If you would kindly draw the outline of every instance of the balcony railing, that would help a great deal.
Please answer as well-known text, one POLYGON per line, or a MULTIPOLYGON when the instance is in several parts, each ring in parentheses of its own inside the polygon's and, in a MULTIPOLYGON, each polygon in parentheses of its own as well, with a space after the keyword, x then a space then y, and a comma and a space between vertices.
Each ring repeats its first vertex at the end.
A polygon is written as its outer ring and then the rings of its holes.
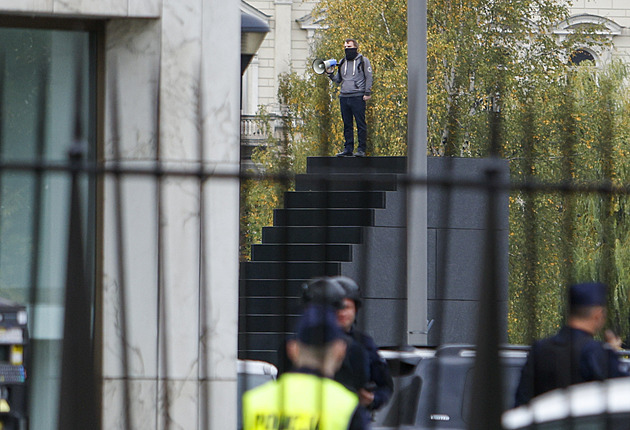
POLYGON ((282 116, 274 114, 270 114, 266 120, 257 115, 241 115, 241 125, 240 130, 241 142, 241 146, 248 146, 255 147, 266 143, 269 138, 277 139, 281 138, 284 125, 282 116))

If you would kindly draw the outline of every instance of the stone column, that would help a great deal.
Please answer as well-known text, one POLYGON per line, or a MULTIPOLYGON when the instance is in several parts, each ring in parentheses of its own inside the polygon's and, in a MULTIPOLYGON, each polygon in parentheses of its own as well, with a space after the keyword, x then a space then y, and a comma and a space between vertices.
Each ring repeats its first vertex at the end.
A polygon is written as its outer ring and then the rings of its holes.
POLYGON ((275 0, 275 46, 274 65, 276 82, 275 85, 275 92, 277 95, 277 76, 290 71, 291 61, 292 27, 292 0, 275 0))
MULTIPOLYGON (((125 177, 122 183, 122 200, 117 200, 113 177, 104 182, 104 226, 103 301, 104 349, 103 428, 125 428, 125 405, 129 404, 130 429, 236 429, 236 369, 238 294, 239 163, 240 19, 238 0, 162 0, 161 17, 153 20, 112 20, 107 27, 107 73, 110 84, 117 77, 122 162, 123 166, 154 168, 156 158, 164 169, 191 173, 191 177, 164 175, 159 188, 153 175, 125 177), (118 224, 115 212, 122 209, 123 247, 117 243, 118 224), (192 174, 202 168, 218 175, 202 182, 192 174), (122 254, 124 272, 117 269, 122 254), (120 298, 124 298, 126 313, 122 312, 120 298), (123 349, 123 333, 127 342, 123 349)), ((110 164, 114 154, 113 114, 107 108, 115 102, 107 86, 106 157, 110 164)))

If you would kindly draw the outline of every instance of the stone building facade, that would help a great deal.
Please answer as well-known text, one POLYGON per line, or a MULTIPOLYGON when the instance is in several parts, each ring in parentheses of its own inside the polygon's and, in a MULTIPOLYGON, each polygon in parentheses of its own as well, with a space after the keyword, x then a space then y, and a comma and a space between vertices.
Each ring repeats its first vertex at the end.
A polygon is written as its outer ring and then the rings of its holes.
MULTIPOLYGON (((268 112, 277 113, 277 76, 290 70, 300 73, 310 70, 309 57, 310 47, 320 26, 312 19, 311 12, 318 2, 309 0, 268 0, 264 1, 246 0, 248 4, 265 13, 270 23, 271 31, 264 41, 257 58, 246 73, 243 83, 244 92, 243 113, 247 115, 255 114, 259 104, 267 107, 268 112)), ((574 26, 585 23, 605 24, 607 34, 613 45, 612 49, 595 50, 591 48, 584 48, 599 65, 613 57, 630 60, 630 13, 625 0, 575 0, 570 10, 571 16, 567 22, 559 23, 554 33, 561 37, 574 26)))
POLYGON ((612 44, 611 48, 595 49, 585 47, 584 50, 591 55, 593 60, 600 65, 608 61, 613 58, 619 58, 625 61, 630 61, 630 11, 626 2, 622 0, 575 0, 572 5, 570 18, 566 22, 560 23, 557 27, 556 32, 560 37, 573 26, 584 24, 599 24, 605 27, 603 33, 608 37, 612 44))
POLYGON ((243 103, 242 110, 244 115, 251 115, 256 113, 259 105, 267 106, 268 112, 277 113, 279 109, 277 104, 278 76, 283 73, 294 71, 298 73, 303 73, 309 69, 308 59, 311 53, 311 47, 319 25, 313 21, 311 14, 318 2, 310 0, 247 0, 246 3, 257 9, 267 17, 271 29, 243 78, 243 103))

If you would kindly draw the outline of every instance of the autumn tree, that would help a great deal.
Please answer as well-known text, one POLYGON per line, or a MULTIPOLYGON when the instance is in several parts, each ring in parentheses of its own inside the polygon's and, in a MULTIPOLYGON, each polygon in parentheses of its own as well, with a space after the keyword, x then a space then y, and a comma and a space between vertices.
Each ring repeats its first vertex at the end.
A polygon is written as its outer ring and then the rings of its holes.
MULTIPOLYGON (((428 153, 434 156, 480 157, 489 155, 489 113, 499 112, 501 119, 499 155, 509 159, 513 184, 549 184, 549 187, 516 189, 510 196, 509 286, 510 290, 509 331, 510 342, 525 343, 554 331, 562 322, 566 284, 571 281, 596 279, 608 282, 612 286, 610 323, 625 336, 630 335, 627 287, 630 283, 629 259, 630 231, 626 218, 628 199, 624 193, 604 194, 592 190, 630 183, 627 159, 630 153, 627 74, 624 64, 612 63, 606 67, 574 66, 569 59, 576 49, 592 46, 606 47, 596 26, 578 26, 561 39, 553 33, 554 27, 569 15, 567 0, 428 0, 428 153), (572 187, 582 187, 583 193, 571 192, 572 187)), ((368 152, 372 155, 402 155, 406 154, 407 102, 406 0, 321 0, 314 14, 319 16, 324 27, 314 48, 314 58, 341 58, 344 38, 353 37, 360 42, 360 51, 371 60, 375 77, 373 97, 368 103, 368 152)), ((279 153, 264 149, 254 156, 268 172, 278 172, 278 160, 283 160, 284 173, 304 172, 307 156, 334 154, 342 145, 342 128, 335 86, 324 76, 308 73, 302 76, 292 73, 280 77, 279 101, 286 110, 286 139, 279 153)), ((243 220, 270 218, 271 209, 281 200, 281 190, 290 189, 291 183, 285 181, 282 189, 258 183, 249 196, 257 211, 244 213, 243 220)), ((252 238, 261 224, 250 223, 252 238)))
POLYGON ((581 66, 567 71, 564 81, 537 87, 525 97, 512 100, 507 122, 513 125, 508 134, 507 155, 511 162, 513 180, 518 183, 536 182, 556 185, 546 191, 513 193, 510 199, 510 319, 511 341, 523 342, 551 333, 561 325, 566 296, 566 284, 576 281, 601 280, 610 286, 609 324, 627 339, 629 332, 628 286, 630 279, 627 245, 630 240, 630 226, 627 221, 628 196, 623 187, 630 182, 628 167, 630 122, 628 88, 628 71, 625 63, 613 62, 605 67, 581 66), (612 193, 616 186, 619 192, 612 193))

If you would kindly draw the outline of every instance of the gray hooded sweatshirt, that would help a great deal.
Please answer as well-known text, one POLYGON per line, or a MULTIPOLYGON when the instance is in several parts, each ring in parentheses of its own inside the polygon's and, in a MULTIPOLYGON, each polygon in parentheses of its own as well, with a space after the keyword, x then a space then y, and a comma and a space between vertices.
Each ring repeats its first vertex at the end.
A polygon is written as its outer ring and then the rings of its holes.
POLYGON ((335 73, 329 74, 330 79, 338 84, 341 84, 340 93, 340 97, 370 96, 373 81, 373 77, 371 65, 368 59, 360 54, 353 60, 342 59, 335 73))

